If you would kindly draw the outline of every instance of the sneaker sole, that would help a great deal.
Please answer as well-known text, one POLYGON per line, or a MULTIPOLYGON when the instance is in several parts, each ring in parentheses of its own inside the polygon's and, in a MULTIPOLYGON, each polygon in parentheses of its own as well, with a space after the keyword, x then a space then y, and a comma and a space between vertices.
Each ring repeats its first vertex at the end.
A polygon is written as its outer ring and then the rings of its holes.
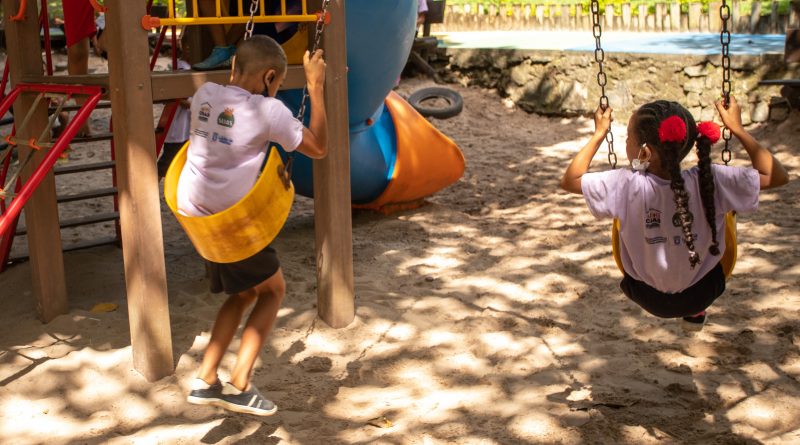
POLYGON ((187 396, 187 402, 196 405, 215 405, 221 400, 216 398, 206 398, 190 396, 187 396))
POLYGON ((684 331, 693 332, 701 332, 708 321, 707 319, 702 323, 697 323, 689 322, 681 319, 681 325, 684 331))
POLYGON ((265 417, 270 416, 276 413, 278 408, 275 405, 272 410, 265 410, 234 404, 220 399, 216 399, 214 405, 225 409, 231 411, 244 414, 248 414, 265 417))

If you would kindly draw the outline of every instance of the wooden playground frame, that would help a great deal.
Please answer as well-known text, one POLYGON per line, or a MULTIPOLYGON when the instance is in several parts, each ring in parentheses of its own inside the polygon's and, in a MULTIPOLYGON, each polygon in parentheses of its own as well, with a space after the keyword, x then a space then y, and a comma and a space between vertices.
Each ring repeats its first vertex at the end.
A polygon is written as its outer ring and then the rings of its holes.
MULTIPOLYGON (((207 80, 225 84, 230 79, 227 71, 208 72, 150 73, 148 33, 140 22, 146 14, 146 0, 105 0, 108 34, 109 74, 50 77, 43 74, 36 1, 28 1, 22 22, 7 21, 5 30, 12 88, 18 83, 94 85, 103 87, 111 101, 114 118, 114 139, 124 265, 134 368, 152 382, 172 374, 174 369, 159 191, 156 167, 156 143, 153 128, 153 106, 155 101, 188 97, 207 80)), ((327 66, 325 98, 328 117, 329 153, 327 158, 314 162, 315 231, 318 290, 318 312, 321 319, 334 328, 346 327, 355 317, 353 269, 346 41, 345 0, 332 0, 329 7, 330 21, 322 40, 327 66)), ((69 310, 54 177, 50 170, 25 207, 34 294, 39 318, 46 323, 69 310)), ((41 108, 18 136, 21 141, 38 135, 47 124, 47 111, 41 108)), ((305 82, 303 66, 290 66, 284 88, 301 88, 305 82)), ((14 105, 16 119, 26 115, 33 105, 34 95, 24 94, 14 105)), ((31 164, 22 174, 26 180, 45 153, 37 151, 31 164)), ((16 11, 23 1, 3 0, 4 11, 16 11)), ((319 10, 322 0, 309 0, 309 10, 319 10)))

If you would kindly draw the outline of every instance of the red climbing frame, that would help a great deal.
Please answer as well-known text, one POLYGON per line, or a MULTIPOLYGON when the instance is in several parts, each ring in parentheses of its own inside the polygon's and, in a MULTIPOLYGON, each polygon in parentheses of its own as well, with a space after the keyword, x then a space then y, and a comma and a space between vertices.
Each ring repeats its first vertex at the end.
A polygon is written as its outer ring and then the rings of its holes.
MULTIPOLYGON (((7 244, 6 238, 12 238, 14 234, 12 228, 15 224, 23 207, 47 174, 55 165, 60 156, 83 125, 101 98, 103 91, 100 87, 61 85, 18 84, 0 104, 0 115, 4 115, 10 108, 21 93, 44 93, 88 96, 87 100, 49 150, 40 164, 36 167, 31 175, 18 190, 8 206, 0 217, 0 236, 4 240, 1 244, 7 244)), ((14 148, 9 146, 9 150, 14 148)))

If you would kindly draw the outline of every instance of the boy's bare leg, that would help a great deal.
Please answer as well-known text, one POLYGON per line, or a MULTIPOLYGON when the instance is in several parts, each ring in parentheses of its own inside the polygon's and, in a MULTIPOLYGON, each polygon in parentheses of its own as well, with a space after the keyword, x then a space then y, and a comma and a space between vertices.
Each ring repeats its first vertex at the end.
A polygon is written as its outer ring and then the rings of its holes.
POLYGON ((247 389, 253 367, 265 340, 273 326, 285 292, 285 283, 282 271, 278 270, 276 274, 254 288, 257 296, 257 300, 244 329, 235 367, 231 375, 231 384, 242 391, 247 389))
POLYGON ((244 313, 253 303, 256 299, 255 291, 248 292, 229 296, 220 309, 213 327, 211 338, 205 352, 202 364, 197 377, 212 385, 218 380, 217 370, 221 361, 237 330, 244 313))

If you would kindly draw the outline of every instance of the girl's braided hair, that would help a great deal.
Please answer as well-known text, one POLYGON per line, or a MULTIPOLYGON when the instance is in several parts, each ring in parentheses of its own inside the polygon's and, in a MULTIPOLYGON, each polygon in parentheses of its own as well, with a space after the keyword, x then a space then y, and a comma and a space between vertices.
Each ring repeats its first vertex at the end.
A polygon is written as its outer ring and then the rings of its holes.
POLYGON ((699 132, 694 118, 683 106, 675 102, 660 100, 643 105, 636 113, 636 126, 635 131, 639 144, 646 144, 658 152, 662 161, 662 167, 670 174, 671 182, 670 186, 673 191, 679 222, 689 254, 689 261, 692 268, 699 263, 700 257, 695 248, 692 228, 693 218, 688 209, 689 197, 681 173, 680 164, 695 143, 697 148, 700 186, 700 193, 706 219, 712 231, 712 244, 709 249, 710 254, 720 255, 719 244, 717 240, 716 213, 714 202, 715 189, 710 157, 710 149, 713 142, 704 132, 699 132), (678 138, 664 137, 664 120, 678 118, 685 124, 685 134, 678 138))

